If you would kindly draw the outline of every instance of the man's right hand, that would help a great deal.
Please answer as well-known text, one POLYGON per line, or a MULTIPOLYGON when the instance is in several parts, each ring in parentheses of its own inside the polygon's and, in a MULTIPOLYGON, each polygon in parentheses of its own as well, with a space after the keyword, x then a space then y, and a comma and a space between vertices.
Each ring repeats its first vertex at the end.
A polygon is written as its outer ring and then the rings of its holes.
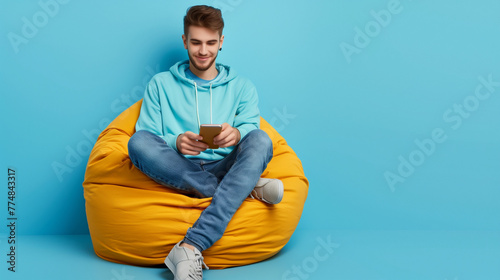
POLYGON ((199 152, 205 151, 208 147, 208 145, 198 141, 203 139, 203 137, 190 131, 180 134, 177 138, 176 142, 177 150, 181 153, 187 155, 197 155, 201 153, 199 152))

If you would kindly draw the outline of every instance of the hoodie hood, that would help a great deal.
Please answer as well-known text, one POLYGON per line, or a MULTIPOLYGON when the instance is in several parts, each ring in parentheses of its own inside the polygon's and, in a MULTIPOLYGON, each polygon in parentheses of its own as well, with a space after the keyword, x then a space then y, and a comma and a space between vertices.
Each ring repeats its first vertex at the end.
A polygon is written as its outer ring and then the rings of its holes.
POLYGON ((216 63, 216 67, 218 71, 218 75, 213 81, 206 85, 199 85, 192 80, 186 77, 185 72, 186 69, 189 68, 189 60, 185 60, 177 63, 170 68, 170 72, 172 73, 174 77, 178 79, 183 83, 193 87, 194 88, 196 108, 196 116, 199 128, 201 124, 200 119, 199 105, 198 96, 198 89, 208 89, 210 96, 210 124, 214 123, 213 122, 213 117, 212 94, 212 89, 226 84, 233 79, 236 78, 236 73, 233 72, 230 67, 225 65, 216 63))
MULTIPOLYGON (((237 77, 237 75, 233 69, 229 66, 220 63, 216 63, 216 67, 218 71, 218 75, 211 84, 212 89, 213 88, 226 84, 230 81, 237 77)), ((185 60, 177 63, 170 68, 170 72, 178 79, 184 83, 194 86, 194 81, 186 77, 185 70, 189 68, 189 60, 185 60)), ((208 88, 209 85, 202 86, 198 85, 196 86, 203 88, 208 88)))

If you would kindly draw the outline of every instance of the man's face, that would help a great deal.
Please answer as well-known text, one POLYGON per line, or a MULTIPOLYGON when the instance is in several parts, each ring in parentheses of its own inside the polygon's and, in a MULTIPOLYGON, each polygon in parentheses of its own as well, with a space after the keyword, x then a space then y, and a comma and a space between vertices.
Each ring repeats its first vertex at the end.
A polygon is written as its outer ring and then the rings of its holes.
POLYGON ((224 36, 219 37, 219 32, 211 30, 207 28, 196 26, 189 26, 188 36, 182 35, 184 46, 188 51, 188 54, 191 66, 200 71, 206 71, 212 67, 215 67, 214 63, 218 53, 219 48, 222 47, 224 36))

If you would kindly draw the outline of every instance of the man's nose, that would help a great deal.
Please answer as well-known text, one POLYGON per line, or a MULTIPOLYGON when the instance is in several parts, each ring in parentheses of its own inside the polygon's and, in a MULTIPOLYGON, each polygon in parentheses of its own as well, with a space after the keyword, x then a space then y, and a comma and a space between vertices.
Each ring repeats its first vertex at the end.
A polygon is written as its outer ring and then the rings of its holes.
POLYGON ((204 44, 202 44, 200 48, 200 54, 205 55, 203 54, 207 54, 207 46, 204 44))

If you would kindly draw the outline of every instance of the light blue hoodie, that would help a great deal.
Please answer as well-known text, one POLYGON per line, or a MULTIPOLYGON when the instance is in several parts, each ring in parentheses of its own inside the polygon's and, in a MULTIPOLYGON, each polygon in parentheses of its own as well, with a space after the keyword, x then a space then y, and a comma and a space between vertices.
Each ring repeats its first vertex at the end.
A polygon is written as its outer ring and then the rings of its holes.
MULTIPOLYGON (((173 65, 169 71, 158 73, 151 80, 146 88, 139 118, 136 124, 136 131, 147 130, 161 137, 171 147, 177 151, 176 142, 178 135, 187 131, 191 131, 198 134, 200 124, 221 124, 226 122, 239 130, 242 138, 250 131, 259 128, 260 122, 260 114, 258 108, 258 96, 254 85, 247 79, 240 77, 228 66, 216 63, 216 67, 219 73, 212 83, 202 86, 196 84, 193 80, 186 78, 185 71, 189 66, 189 61, 186 60, 173 65)), ((234 147, 214 149, 208 149, 196 156, 184 155, 190 158, 198 158, 206 160, 220 160, 230 153, 234 147)))

